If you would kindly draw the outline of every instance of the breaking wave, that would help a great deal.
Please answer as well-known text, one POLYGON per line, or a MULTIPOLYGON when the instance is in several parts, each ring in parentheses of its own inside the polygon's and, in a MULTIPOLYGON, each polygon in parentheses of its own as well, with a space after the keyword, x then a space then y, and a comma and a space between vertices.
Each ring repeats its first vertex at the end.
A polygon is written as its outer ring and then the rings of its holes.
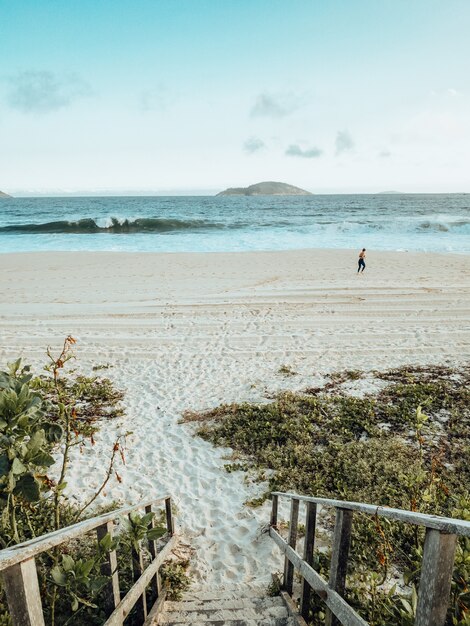
POLYGON ((96 221, 90 218, 73 221, 61 220, 37 224, 33 223, 4 226, 0 228, 0 232, 36 234, 42 233, 47 234, 85 234, 104 233, 119 234, 152 232, 157 233, 162 233, 176 231, 190 231, 223 228, 223 224, 207 220, 185 220, 162 218, 139 218, 134 220, 111 218, 104 226, 100 226, 96 221))
POLYGON ((421 222, 418 226, 419 230, 428 231, 445 232, 449 232, 452 230, 463 229, 468 230, 470 226, 470 221, 464 220, 459 220, 457 221, 451 221, 447 223, 438 221, 429 221, 421 222))
MULTIPOLYGON (((237 229, 249 227, 276 228, 296 228, 295 220, 282 219, 274 220, 261 220, 248 224, 244 221, 220 222, 202 219, 152 218, 118 219, 113 217, 97 220, 86 218, 73 221, 62 220, 40 223, 15 224, 0 227, 0 233, 33 234, 96 234, 100 233, 119 234, 189 232, 230 229, 237 229)), ((377 221, 369 220, 355 221, 349 220, 337 221, 325 219, 317 219, 309 227, 316 230, 343 232, 364 232, 384 231, 396 232, 400 231, 415 232, 470 232, 470 221, 466 220, 450 221, 446 222, 437 220, 421 221, 406 220, 402 221, 377 221)))

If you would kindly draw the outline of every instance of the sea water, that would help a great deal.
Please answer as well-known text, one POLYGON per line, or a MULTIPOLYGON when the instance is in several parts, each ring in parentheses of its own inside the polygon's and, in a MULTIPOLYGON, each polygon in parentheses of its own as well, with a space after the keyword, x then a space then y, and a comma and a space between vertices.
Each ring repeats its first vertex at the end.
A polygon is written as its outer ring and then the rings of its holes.
POLYGON ((402 194, 378 195, 251 196, 65 197, 0 199, 0 252, 61 250, 112 251, 144 251, 148 252, 273 250, 311 248, 355 248, 470 253, 470 194, 402 194))

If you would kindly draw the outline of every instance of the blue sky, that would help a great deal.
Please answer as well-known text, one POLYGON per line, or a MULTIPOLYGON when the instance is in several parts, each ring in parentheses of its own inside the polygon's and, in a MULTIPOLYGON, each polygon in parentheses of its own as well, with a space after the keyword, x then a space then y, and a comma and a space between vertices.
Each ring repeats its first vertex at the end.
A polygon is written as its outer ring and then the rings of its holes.
POLYGON ((24 191, 106 191, 213 190, 265 180, 281 180, 320 192, 400 190, 409 191, 470 191, 470 2, 466 0, 445 1, 359 0, 180 0, 20 1, 0 0, 0 189, 18 194, 24 191))

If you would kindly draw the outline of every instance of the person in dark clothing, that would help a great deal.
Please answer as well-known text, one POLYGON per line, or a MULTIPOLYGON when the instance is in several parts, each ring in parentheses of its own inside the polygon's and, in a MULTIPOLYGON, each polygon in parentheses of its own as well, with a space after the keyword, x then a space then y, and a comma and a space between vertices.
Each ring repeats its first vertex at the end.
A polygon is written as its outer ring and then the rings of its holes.
POLYGON ((364 247, 359 254, 358 265, 358 269, 357 271, 362 273, 364 270, 366 266, 365 262, 366 250, 364 247))

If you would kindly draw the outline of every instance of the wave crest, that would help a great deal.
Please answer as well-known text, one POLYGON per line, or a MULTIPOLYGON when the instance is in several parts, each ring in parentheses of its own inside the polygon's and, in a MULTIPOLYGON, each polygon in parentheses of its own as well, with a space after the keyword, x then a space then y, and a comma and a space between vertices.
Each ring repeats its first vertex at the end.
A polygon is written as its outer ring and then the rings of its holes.
POLYGON ((72 221, 63 220, 37 224, 32 223, 26 224, 11 225, 0 228, 0 232, 21 233, 27 233, 58 234, 62 233, 71 234, 88 234, 101 233, 122 234, 146 232, 162 233, 176 231, 182 231, 205 230, 217 228, 223 228, 223 225, 206 220, 185 220, 161 218, 138 218, 134 220, 125 219, 121 220, 113 217, 107 225, 99 226, 94 219, 89 218, 72 221))

